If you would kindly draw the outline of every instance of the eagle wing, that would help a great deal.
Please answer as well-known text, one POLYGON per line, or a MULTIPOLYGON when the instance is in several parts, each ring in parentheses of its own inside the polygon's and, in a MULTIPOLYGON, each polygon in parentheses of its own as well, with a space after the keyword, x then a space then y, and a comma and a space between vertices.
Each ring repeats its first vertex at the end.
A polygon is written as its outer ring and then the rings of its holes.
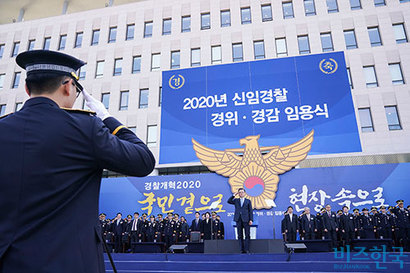
POLYGON ((242 158, 234 153, 232 152, 215 150, 202 145, 193 139, 192 138, 193 148, 195 151, 197 156, 203 165, 209 168, 208 169, 226 177, 234 176, 239 170, 241 164, 242 158))
POLYGON ((305 159, 309 151, 310 151, 313 140, 314 130, 307 134, 304 138, 293 144, 284 147, 274 146, 268 153, 263 156, 264 161, 268 169, 276 174, 282 174, 299 164, 299 162, 305 159))

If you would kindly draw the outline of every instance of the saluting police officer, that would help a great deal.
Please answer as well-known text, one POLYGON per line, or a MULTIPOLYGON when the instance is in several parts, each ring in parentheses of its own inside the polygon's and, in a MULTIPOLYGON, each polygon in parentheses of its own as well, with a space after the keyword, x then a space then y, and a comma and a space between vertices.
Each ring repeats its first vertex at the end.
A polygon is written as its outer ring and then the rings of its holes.
POLYGON ((377 228, 380 239, 391 239, 392 237, 392 228, 393 230, 392 222, 392 218, 390 214, 387 214, 386 207, 384 205, 380 207, 381 211, 382 212, 378 214, 377 228))
POLYGON ((374 239, 375 237, 375 229, 373 221, 373 217, 369 215, 369 211, 367 208, 363 208, 362 211, 363 214, 361 216, 359 221, 360 225, 361 239, 374 239))
POLYGON ((101 179, 103 169, 107 169, 127 175, 136 176, 145 176, 152 172, 155 162, 153 155, 145 144, 131 131, 110 115, 102 103, 85 92, 79 82, 76 72, 85 62, 68 55, 57 52, 42 50, 34 50, 19 54, 16 58, 17 64, 27 72, 25 90, 30 97, 21 110, 0 119, 0 207, 4 216, 0 224, 0 272, 6 273, 35 272, 84 273, 105 272, 100 229, 98 218, 98 204, 101 179), (72 109, 77 96, 82 92, 88 107, 96 113, 72 109))
POLYGON ((410 238, 410 215, 409 211, 405 208, 404 207, 404 201, 402 200, 398 200, 396 201, 397 205, 391 210, 396 216, 396 237, 398 243, 406 249, 408 248, 407 243, 410 238))

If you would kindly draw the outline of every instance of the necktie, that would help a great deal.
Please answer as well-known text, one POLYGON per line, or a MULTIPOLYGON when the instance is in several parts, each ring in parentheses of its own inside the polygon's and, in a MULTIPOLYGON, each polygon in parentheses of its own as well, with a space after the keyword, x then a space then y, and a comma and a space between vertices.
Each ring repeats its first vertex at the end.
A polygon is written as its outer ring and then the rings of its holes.
POLYGON ((245 199, 241 198, 241 208, 243 206, 244 200, 245 199))
POLYGON ((292 214, 289 215, 290 219, 290 222, 292 222, 292 214))
POLYGON ((310 221, 310 215, 309 214, 307 215, 308 221, 310 221))
POLYGON ((138 220, 134 219, 133 227, 132 230, 135 231, 137 230, 137 221, 138 220))
POLYGON ((329 211, 328 214, 329 218, 331 215, 331 213, 329 211))

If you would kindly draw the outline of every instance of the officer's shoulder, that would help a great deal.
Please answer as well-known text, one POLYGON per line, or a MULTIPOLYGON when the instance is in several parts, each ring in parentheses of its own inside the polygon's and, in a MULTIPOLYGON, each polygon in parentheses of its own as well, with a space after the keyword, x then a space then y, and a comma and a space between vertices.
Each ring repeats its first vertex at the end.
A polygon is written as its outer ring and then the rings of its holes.
POLYGON ((10 116, 14 113, 8 113, 10 114, 5 114, 7 115, 0 116, 0 120, 10 116))
POLYGON ((88 110, 79 109, 67 108, 62 107, 60 108, 68 113, 73 114, 78 114, 86 116, 95 116, 96 114, 95 112, 88 110))

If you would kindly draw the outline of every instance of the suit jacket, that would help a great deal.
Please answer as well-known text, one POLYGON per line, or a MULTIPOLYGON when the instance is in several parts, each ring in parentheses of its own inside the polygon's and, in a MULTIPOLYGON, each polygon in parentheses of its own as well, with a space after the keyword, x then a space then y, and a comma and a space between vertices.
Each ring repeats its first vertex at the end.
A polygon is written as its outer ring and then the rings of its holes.
POLYGON ((356 222, 353 215, 349 213, 347 215, 343 214, 339 217, 339 222, 340 226, 338 227, 341 229, 346 231, 344 232, 350 232, 354 231, 355 228, 357 228, 356 222))
POLYGON ((228 199, 228 203, 234 205, 235 207, 234 222, 238 222, 240 218, 244 222, 254 221, 253 220, 253 210, 252 205, 250 200, 245 198, 244 201, 243 206, 241 206, 240 198, 234 198, 234 196, 232 196, 228 199))
POLYGON ((308 219, 306 214, 303 214, 301 218, 300 225, 302 230, 306 232, 314 232, 314 231, 316 228, 316 218, 314 215, 310 214, 310 220, 308 219))
POLYGON ((200 231, 202 220, 203 219, 199 219, 198 224, 196 224, 196 219, 192 220, 192 222, 190 228, 191 231, 200 231))
POLYGON ((288 232, 295 232, 297 231, 299 227, 299 223, 297 215, 293 213, 292 216, 292 222, 290 219, 290 215, 288 214, 286 214, 283 220, 282 225, 282 233, 286 231, 284 230, 288 230, 288 232))
POLYGON ((335 229, 339 227, 338 226, 336 218, 336 214, 333 212, 331 212, 330 217, 327 212, 326 210, 326 212, 322 214, 322 224, 323 229, 327 229, 328 231, 333 230, 337 230, 335 229))
POLYGON ((0 271, 18 273, 22 272, 41 273, 53 272, 66 273, 76 272, 83 273, 105 272, 101 236, 101 227, 98 220, 98 206, 101 178, 103 169, 109 169, 126 175, 139 176, 148 175, 153 170, 155 163, 154 157, 145 144, 132 132, 126 128, 118 129, 116 134, 111 134, 122 124, 111 116, 103 121, 97 117, 83 111, 70 111, 61 109, 54 101, 44 97, 36 97, 28 100, 20 111, 0 119, 0 207, 4 216, 0 224, 0 271))
POLYGON ((128 223, 125 222, 121 219, 118 224, 117 220, 116 220, 111 224, 111 228, 112 228, 111 232, 113 232, 115 236, 119 236, 126 231, 128 223))

